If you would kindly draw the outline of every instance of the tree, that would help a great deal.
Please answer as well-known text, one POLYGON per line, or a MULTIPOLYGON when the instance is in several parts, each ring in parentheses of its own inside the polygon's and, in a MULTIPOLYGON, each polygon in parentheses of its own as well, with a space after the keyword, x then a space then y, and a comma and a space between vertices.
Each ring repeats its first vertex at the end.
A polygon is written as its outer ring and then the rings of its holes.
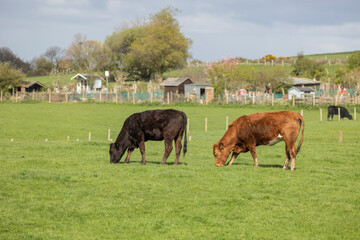
POLYGON ((304 57, 304 55, 303 54, 299 54, 296 61, 293 65, 294 70, 292 72, 295 76, 304 77, 312 79, 314 78, 318 80, 322 78, 321 77, 325 76, 325 73, 324 68, 322 64, 308 58, 304 57))
POLYGON ((350 71, 351 70, 355 68, 360 67, 360 51, 358 51, 354 53, 349 57, 348 61, 349 67, 350 71))
POLYGON ((130 51, 126 56, 124 62, 127 68, 132 70, 138 71, 144 79, 149 79, 154 73, 161 74, 171 68, 179 68, 184 66, 188 57, 190 57, 188 50, 192 42, 190 39, 185 38, 183 34, 180 31, 180 27, 175 15, 177 10, 170 7, 163 9, 158 13, 150 17, 150 22, 145 27, 145 36, 137 39, 131 44, 130 51))
POLYGON ((44 57, 38 57, 40 58, 35 58, 32 62, 32 66, 33 70, 28 73, 28 76, 43 76, 47 75, 51 72, 54 67, 54 65, 51 61, 44 57))
POLYGON ((44 54, 44 57, 51 61, 54 66, 57 67, 58 63, 63 56, 64 54, 64 50, 59 47, 55 46, 48 48, 44 54))
POLYGON ((66 53, 66 57, 72 62, 72 68, 79 71, 95 71, 101 69, 102 65, 103 55, 104 51, 101 42, 94 40, 87 40, 86 36, 79 33, 74 36, 74 40, 68 49, 66 53))
POLYGON ((22 60, 12 52, 9 48, 5 47, 1 47, 3 48, 0 48, 0 62, 9 62, 11 66, 16 67, 14 68, 21 69, 24 73, 28 73, 26 72, 30 71, 30 64, 22 60))
POLYGON ((6 91, 10 88, 14 88, 18 86, 21 82, 21 81, 24 77, 20 69, 16 69, 15 67, 11 66, 11 63, 9 62, 1 62, 0 65, 0 90, 6 91))

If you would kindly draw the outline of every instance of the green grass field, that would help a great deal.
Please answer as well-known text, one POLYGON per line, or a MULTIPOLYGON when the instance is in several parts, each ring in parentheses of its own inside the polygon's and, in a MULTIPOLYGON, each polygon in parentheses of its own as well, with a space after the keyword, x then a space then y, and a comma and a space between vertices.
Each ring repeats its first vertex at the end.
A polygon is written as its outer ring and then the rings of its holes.
MULTIPOLYGON (((180 165, 173 165, 175 154, 171 154, 166 165, 159 165, 164 151, 164 142, 146 142, 147 165, 142 166, 139 150, 135 149, 129 164, 109 164, 107 130, 111 129, 111 138, 115 139, 126 117, 135 112, 151 109, 164 108, 168 106, 125 105, 86 103, 53 104, 47 103, 1 103, 0 108, 0 239, 360 239, 360 120, 327 121, 324 113, 325 121, 319 122, 319 109, 304 109, 305 127, 305 140, 297 159, 295 172, 281 170, 285 159, 283 142, 271 147, 257 147, 259 167, 254 167, 250 153, 240 154, 231 167, 215 167, 211 146, 225 134, 225 118, 229 116, 229 123, 245 114, 283 109, 286 107, 235 107, 180 105, 169 106, 185 112, 190 120, 188 151, 185 158, 180 158, 180 165), (208 132, 204 131, 204 118, 208 117, 208 132), (339 131, 343 131, 343 143, 338 142, 339 131), (88 132, 92 133, 92 141, 88 141, 88 132)), ((300 112, 300 108, 293 108, 294 111, 300 112)))

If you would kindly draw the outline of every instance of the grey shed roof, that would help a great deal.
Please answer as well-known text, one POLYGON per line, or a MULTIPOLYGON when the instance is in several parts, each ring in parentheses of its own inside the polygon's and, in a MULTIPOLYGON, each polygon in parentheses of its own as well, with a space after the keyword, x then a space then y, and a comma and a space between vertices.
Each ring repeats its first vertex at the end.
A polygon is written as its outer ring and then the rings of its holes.
POLYGON ((302 92, 315 92, 313 88, 309 87, 293 87, 288 90, 294 89, 297 89, 302 92))
POLYGON ((159 85, 161 86, 178 86, 184 82, 189 79, 191 81, 189 78, 168 78, 159 85))
POLYGON ((307 84, 314 85, 320 85, 321 82, 319 81, 314 80, 305 78, 294 78, 296 77, 293 78, 294 84, 295 85, 309 85, 307 84))

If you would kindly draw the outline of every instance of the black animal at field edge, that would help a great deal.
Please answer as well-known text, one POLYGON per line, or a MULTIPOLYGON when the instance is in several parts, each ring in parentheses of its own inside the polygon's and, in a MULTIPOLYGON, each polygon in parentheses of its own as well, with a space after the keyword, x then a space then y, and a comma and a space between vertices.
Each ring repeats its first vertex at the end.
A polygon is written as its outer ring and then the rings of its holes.
POLYGON ((349 119, 349 120, 353 120, 352 115, 350 115, 348 111, 345 107, 337 106, 329 106, 328 108, 328 112, 327 119, 328 121, 331 116, 332 121, 334 115, 338 115, 338 110, 340 107, 340 117, 341 119, 345 117, 349 119))
POLYGON ((110 163, 118 163, 127 149, 128 151, 127 156, 124 163, 128 163, 132 152, 135 148, 139 148, 142 156, 142 165, 146 164, 145 155, 145 142, 149 140, 160 141, 164 140, 165 144, 165 152, 161 164, 165 163, 173 148, 172 141, 176 142, 175 143, 176 158, 174 164, 179 164, 179 158, 182 147, 181 141, 185 132, 183 153, 184 157, 187 150, 187 139, 186 135, 187 117, 184 112, 172 109, 167 109, 165 110, 151 110, 133 114, 126 119, 120 132, 115 142, 110 144, 109 155, 110 153, 110 163))

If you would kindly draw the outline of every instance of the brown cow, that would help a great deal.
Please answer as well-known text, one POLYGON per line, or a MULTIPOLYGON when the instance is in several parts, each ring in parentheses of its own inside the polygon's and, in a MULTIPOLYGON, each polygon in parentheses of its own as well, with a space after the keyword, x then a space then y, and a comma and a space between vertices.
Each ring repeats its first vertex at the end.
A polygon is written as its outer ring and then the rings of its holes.
POLYGON ((258 166, 256 146, 261 145, 265 145, 272 146, 281 141, 285 141, 286 158, 283 170, 288 169, 289 159, 291 159, 291 171, 295 171, 295 164, 296 156, 300 149, 303 142, 305 123, 303 117, 298 113, 290 111, 282 111, 278 112, 270 112, 250 114, 239 117, 231 124, 225 134, 217 143, 213 145, 213 153, 215 157, 215 166, 223 166, 232 151, 232 157, 228 164, 231 165, 235 158, 242 152, 246 152, 250 151, 254 161, 254 166, 258 166), (298 134, 301 128, 303 124, 301 136, 297 149, 295 145, 298 134))

